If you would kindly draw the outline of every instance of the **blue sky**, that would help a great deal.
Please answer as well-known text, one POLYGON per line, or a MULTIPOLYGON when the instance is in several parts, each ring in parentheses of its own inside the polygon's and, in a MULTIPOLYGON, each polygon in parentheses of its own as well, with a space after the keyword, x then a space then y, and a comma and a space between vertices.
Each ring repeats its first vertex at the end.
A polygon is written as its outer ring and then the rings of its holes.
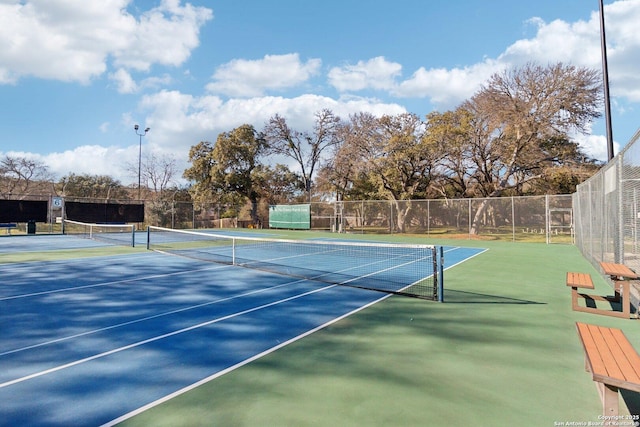
MULTIPOLYGON (((415 113, 423 117, 430 112, 450 110, 469 97, 494 73, 532 61, 544 64, 560 62, 601 70, 598 0, 540 0, 533 2, 470 0, 431 1, 415 0, 327 0, 320 2, 285 0, 162 0, 1 0, 0 11, 0 154, 33 157, 45 163, 58 178, 72 172, 112 175, 126 185, 137 181, 125 164, 137 164, 139 140, 133 129, 134 124, 152 128, 143 139, 143 154, 175 157, 180 175, 186 164, 189 148, 202 140, 215 141, 218 134, 249 122, 260 129, 273 114, 285 116, 293 127, 303 130, 311 126, 315 112, 327 107, 345 119, 353 112, 368 111, 377 114, 415 113)), ((640 35, 636 29, 640 18, 640 0, 608 0, 605 5, 612 102, 613 134, 617 150, 623 147, 640 126, 640 35)), ((604 119, 594 122, 591 134, 575 136, 588 153, 602 160, 606 159, 604 119)))

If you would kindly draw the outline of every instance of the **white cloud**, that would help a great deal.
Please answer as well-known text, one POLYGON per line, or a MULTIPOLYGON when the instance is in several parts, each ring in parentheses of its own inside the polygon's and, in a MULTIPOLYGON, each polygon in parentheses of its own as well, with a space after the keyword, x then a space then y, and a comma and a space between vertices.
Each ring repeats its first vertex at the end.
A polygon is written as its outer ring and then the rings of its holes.
POLYGON ((109 79, 116 83, 117 91, 122 94, 129 94, 134 93, 138 91, 138 86, 134 80, 129 72, 121 68, 113 73, 109 73, 109 79))
POLYGON ((328 75, 329 83, 341 92, 348 92, 357 91, 365 89, 388 90, 392 90, 395 85, 395 79, 401 75, 402 67, 400 64, 388 61, 383 57, 377 57, 364 61, 359 61, 354 65, 345 65, 341 67, 335 67, 330 70, 328 75))
MULTIPOLYGON (((592 13, 588 21, 581 20, 573 23, 557 20, 547 23, 538 18, 528 21, 538 26, 534 37, 517 41, 505 49, 503 53, 495 61, 508 65, 520 65, 532 61, 544 64, 558 62, 600 70, 602 66, 602 57, 600 35, 600 20, 598 11, 592 13)), ((637 30, 637 23, 640 19, 640 9, 638 0, 632 1, 618 1, 604 6, 607 46, 607 55, 612 96, 628 99, 633 102, 640 101, 640 75, 637 71, 640 64, 640 34, 637 30)))
POLYGON ((623 97, 633 102, 640 102, 640 74, 638 70, 640 66, 640 33, 637 28, 637 24, 640 20, 640 8, 637 1, 619 1, 605 7, 605 11, 608 49, 609 68, 612 96, 623 97))
POLYGON ((338 99, 317 95, 307 94, 291 98, 268 96, 224 101, 219 97, 213 95, 198 97, 174 91, 162 91, 152 95, 145 96, 139 107, 148 112, 147 125, 152 126, 153 142, 159 149, 178 151, 183 157, 190 147, 202 140, 215 141, 219 133, 228 131, 243 124, 252 124, 259 131, 271 117, 278 114, 286 118, 292 127, 303 130, 312 128, 315 113, 326 108, 346 119, 349 114, 364 111, 368 111, 375 115, 390 114, 397 114, 407 111, 402 106, 369 98, 349 97, 338 99))
POLYGON ((245 97, 259 96, 264 94, 266 90, 281 90, 296 86, 306 81, 318 72, 322 62, 318 59, 311 59, 306 62, 302 62, 297 53, 281 55, 265 55, 263 59, 255 60, 236 59, 219 67, 212 77, 214 81, 207 85, 207 90, 212 93, 228 95, 228 96, 245 97))
POLYGON ((84 145, 71 150, 67 150, 63 152, 56 152, 45 154, 40 154, 12 151, 3 154, 12 156, 30 158, 41 161, 48 166, 50 171, 59 179, 68 174, 108 175, 120 180, 125 186, 134 181, 126 170, 125 163, 137 164, 138 146, 132 147, 106 147, 95 145, 84 145))
POLYGON ((370 89, 387 92, 394 97, 403 98, 429 98, 432 103, 444 107, 452 107, 457 103, 469 97, 494 73, 502 70, 506 65, 497 61, 488 59, 481 63, 469 67, 448 69, 442 68, 426 69, 422 67, 415 71, 411 77, 401 81, 402 68, 400 64, 388 61, 382 57, 378 57, 365 61, 360 61, 354 65, 347 65, 332 68, 328 76, 330 84, 338 90, 344 93, 355 92, 370 89))
MULTIPOLYGON (((326 76, 328 83, 341 94, 336 98, 301 91, 321 71, 322 61, 318 58, 301 60, 299 53, 268 55, 256 60, 236 59, 218 67, 202 95, 164 90, 143 97, 135 114, 145 113, 144 125, 153 129, 145 141, 151 148, 174 154, 183 162, 190 147, 202 140, 214 141, 219 133, 247 123, 259 129, 276 113, 286 117, 292 127, 305 130, 311 127, 315 112, 327 107, 343 118, 354 112, 369 111, 377 115, 402 113, 406 108, 391 101, 372 98, 371 93, 404 99, 427 99, 438 108, 451 108, 472 95, 494 72, 533 61, 544 64, 557 61, 600 69, 599 14, 593 13, 588 20, 571 23, 559 20, 547 22, 535 17, 527 22, 535 28, 531 37, 516 41, 495 58, 486 58, 478 63, 453 68, 423 67, 408 71, 400 64, 379 56, 331 68, 326 76), (291 97, 264 95, 292 90, 297 88, 298 94, 291 97)), ((171 66, 183 64, 198 44, 200 28, 213 16, 211 10, 177 0, 164 0, 158 6, 135 17, 127 9, 131 0, 38 0, 0 1, 0 84, 14 83, 24 76, 86 83, 105 73, 120 93, 138 93, 144 88, 156 88, 173 83, 168 75, 140 78, 139 72, 147 72, 156 64, 171 66)), ((605 6, 612 94, 620 100, 640 102, 640 33, 636 28, 640 18, 639 0, 617 1, 605 6)), ((69 151, 42 156, 55 172, 74 170, 80 173, 108 173, 126 182, 115 167, 125 159, 135 163, 138 149, 136 145, 122 148, 85 146, 69 151)), ((606 142, 599 136, 578 137, 588 154, 600 159, 606 158, 606 142)), ((633 112, 633 106, 612 99, 620 114, 633 112)), ((125 122, 133 124, 130 113, 125 113, 125 122)), ((191 79, 189 71, 184 70, 185 79, 191 79)), ((99 127, 104 133, 108 122, 99 127)))
POLYGON ((312 128, 315 113, 326 108, 331 110, 337 115, 346 119, 352 113, 367 111, 378 116, 385 114, 396 115, 407 111, 398 104, 388 103, 375 99, 351 96, 338 99, 312 94, 306 94, 291 98, 272 96, 230 99, 226 101, 217 96, 207 95, 199 97, 175 91, 161 91, 155 94, 144 96, 140 108, 148 112, 146 123, 152 130, 147 138, 148 150, 173 156, 180 171, 188 167, 188 152, 191 147, 201 141, 215 141, 220 133, 228 131, 244 124, 251 124, 258 130, 262 129, 267 121, 276 114, 285 117, 290 126, 299 130, 307 130, 312 128))
POLYGON ((599 25, 597 16, 593 16, 589 22, 579 21, 571 24, 561 20, 557 20, 547 23, 538 18, 534 20, 538 28, 534 38, 518 40, 508 47, 498 60, 502 62, 518 64, 534 61, 543 63, 551 63, 560 62, 589 67, 598 66, 601 56, 599 46, 599 25))
POLYGON ((195 7, 188 3, 182 6, 180 0, 163 0, 160 6, 142 14, 132 31, 129 35, 132 39, 130 44, 114 53, 116 65, 146 71, 155 63, 174 66, 180 65, 189 58, 191 51, 199 45, 199 31, 201 26, 213 17, 211 10, 201 7, 195 7))
POLYGON ((122 94, 131 94, 139 92, 142 88, 149 88, 156 89, 162 86, 168 85, 172 82, 172 78, 168 75, 157 76, 153 76, 143 79, 138 84, 127 70, 121 68, 113 73, 109 73, 109 79, 115 83, 117 88, 117 91, 122 94))
MULTIPOLYGON (((534 26, 535 34, 530 38, 518 40, 506 47, 503 53, 496 58, 486 58, 481 62, 463 67, 449 68, 419 68, 409 77, 403 79, 401 65, 380 57, 332 68, 328 74, 329 83, 343 93, 354 93, 371 89, 388 92, 392 96, 403 98, 427 98, 439 108, 451 108, 474 94, 492 74, 514 66, 521 66, 529 62, 545 64, 561 62, 600 70, 601 64, 599 13, 594 11, 588 21, 580 20, 573 23, 557 20, 548 23, 539 18, 532 18, 525 23, 534 26)), ((607 27, 608 57, 612 95, 636 102, 640 100, 640 75, 637 71, 640 64, 640 34, 637 30, 637 24, 640 20, 640 8, 637 1, 617 1, 604 7, 607 27)))
POLYGON ((433 104, 452 108, 461 101, 470 97, 489 79, 491 75, 504 69, 506 65, 489 59, 469 67, 448 69, 439 68, 431 69, 420 68, 408 79, 401 82, 393 89, 395 95, 401 97, 428 97, 433 104))
MULTIPOLYGON (((602 135, 594 135, 591 134, 587 135, 575 135, 574 138, 578 143, 582 149, 589 157, 605 162, 608 160, 608 144, 606 136, 602 135)), ((620 149, 620 144, 614 141, 614 154, 618 153, 620 149)))
POLYGON ((24 76, 32 76, 40 78, 85 83, 107 71, 109 58, 113 58, 114 63, 121 68, 147 71, 153 64, 178 65, 184 62, 199 42, 198 37, 200 27, 213 17, 211 11, 205 8, 192 6, 176 0, 165 0, 157 7, 145 13, 137 20, 125 10, 130 0, 108 0, 88 2, 84 0, 26 0, 0 4, 0 84, 14 83, 24 76))

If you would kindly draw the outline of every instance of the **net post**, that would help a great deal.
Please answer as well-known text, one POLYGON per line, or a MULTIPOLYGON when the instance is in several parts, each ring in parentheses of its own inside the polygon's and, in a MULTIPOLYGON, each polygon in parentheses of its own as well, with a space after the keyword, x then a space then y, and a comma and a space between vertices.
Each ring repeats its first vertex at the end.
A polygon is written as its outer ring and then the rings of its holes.
POLYGON ((439 246, 439 279, 437 284, 438 288, 438 302, 444 302, 444 253, 443 246, 439 246))
POLYGON ((131 246, 134 247, 135 247, 135 233, 136 229, 135 224, 132 228, 132 235, 131 246))
POLYGON ((439 297, 439 290, 438 285, 439 281, 438 258, 437 246, 430 247, 431 264, 430 268, 432 273, 433 283, 432 289, 431 300, 436 301, 439 297))
POLYGON ((147 250, 150 250, 150 240, 151 226, 148 225, 147 228, 147 250))

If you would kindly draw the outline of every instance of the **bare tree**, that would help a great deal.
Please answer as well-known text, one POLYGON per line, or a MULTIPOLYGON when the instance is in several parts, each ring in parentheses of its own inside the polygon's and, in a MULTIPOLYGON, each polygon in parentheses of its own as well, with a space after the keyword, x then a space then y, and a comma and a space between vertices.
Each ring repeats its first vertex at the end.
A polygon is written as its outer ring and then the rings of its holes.
POLYGON ((46 165, 40 161, 23 157, 6 155, 0 162, 0 194, 3 198, 14 197, 23 197, 40 188, 42 183, 51 183, 53 180, 53 176, 46 165))
POLYGON ((322 160, 322 156, 325 151, 339 142, 338 133, 340 119, 329 110, 326 109, 316 113, 313 132, 299 131, 290 128, 284 117, 276 115, 269 120, 264 130, 264 137, 267 143, 269 153, 289 157, 295 161, 300 170, 308 200, 311 201, 311 193, 314 174, 322 160))
POLYGON ((154 152, 146 156, 142 165, 142 176, 148 187, 155 193, 162 193, 173 184, 173 179, 176 172, 176 161, 174 156, 166 155, 156 155, 154 152))
MULTIPOLYGON (((476 138, 471 141, 475 145, 471 148, 475 168, 474 177, 481 195, 488 197, 501 196, 506 190, 521 188, 528 183, 541 178, 546 168, 558 163, 562 156, 563 146, 571 142, 569 135, 576 132, 586 132, 591 121, 600 116, 601 92, 601 82, 597 71, 560 64, 545 67, 531 64, 492 76, 486 85, 468 101, 462 107, 473 113, 476 138)), ((486 202, 476 212, 471 232, 475 232, 486 207, 486 202)))
POLYGON ((124 168, 127 174, 137 183, 139 173, 142 188, 153 192, 157 195, 161 194, 165 190, 175 185, 174 178, 176 174, 176 161, 174 155, 163 154, 159 154, 152 152, 144 155, 139 164, 130 162, 125 163, 124 168))

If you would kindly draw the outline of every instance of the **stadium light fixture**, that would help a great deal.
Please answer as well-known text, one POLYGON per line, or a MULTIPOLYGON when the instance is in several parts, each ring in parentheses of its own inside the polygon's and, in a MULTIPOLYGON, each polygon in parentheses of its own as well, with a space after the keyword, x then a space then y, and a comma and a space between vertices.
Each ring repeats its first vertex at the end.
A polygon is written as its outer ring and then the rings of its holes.
POLYGON ((144 136, 150 131, 150 127, 146 127, 142 133, 138 132, 139 128, 139 124, 135 124, 134 129, 136 133, 139 137, 139 142, 138 175, 138 200, 140 200, 141 196, 141 157, 142 137, 144 136))

